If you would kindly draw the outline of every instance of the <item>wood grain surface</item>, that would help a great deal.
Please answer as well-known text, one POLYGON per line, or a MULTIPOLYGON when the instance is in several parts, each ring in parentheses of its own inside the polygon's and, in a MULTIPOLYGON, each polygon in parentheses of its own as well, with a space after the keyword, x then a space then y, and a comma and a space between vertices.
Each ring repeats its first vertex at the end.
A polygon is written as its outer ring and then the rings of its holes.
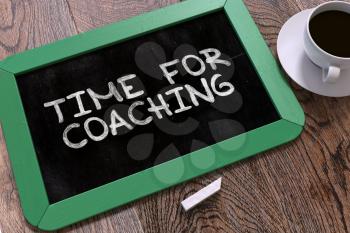
MULTIPOLYGON (((350 98, 326 98, 308 92, 290 82, 306 114, 306 123, 304 131, 296 141, 261 154, 253 158, 232 165, 186 183, 169 189, 64 229, 63 232, 229 232, 309 232, 350 233, 350 98), (180 201, 220 176, 223 176, 222 190, 208 201, 187 213, 180 208, 180 201)), ((0 0, 0 59, 12 54, 110 23, 177 2, 176 0, 35 0, 0 0)), ((304 9, 311 8, 322 2, 317 0, 244 0, 272 52, 276 55, 276 41, 279 30, 285 21, 294 14, 304 9)), ((3 135, 0 132, 0 229, 3 233, 32 232, 37 231, 25 222, 19 206, 18 196, 12 175, 3 135)))

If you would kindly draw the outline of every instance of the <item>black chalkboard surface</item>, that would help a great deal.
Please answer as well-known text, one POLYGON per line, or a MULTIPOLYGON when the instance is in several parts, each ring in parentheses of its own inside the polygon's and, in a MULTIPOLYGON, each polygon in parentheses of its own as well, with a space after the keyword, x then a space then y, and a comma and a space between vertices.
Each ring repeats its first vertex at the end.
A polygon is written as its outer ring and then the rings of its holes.
MULTIPOLYGON (((222 10, 177 25, 117 44, 18 76, 17 81, 48 196, 50 203, 54 203, 75 195, 138 172, 201 148, 276 121, 280 118, 228 19, 222 10), (222 74, 218 80, 230 82, 236 88, 232 94, 225 96, 216 95, 213 103, 198 97, 198 106, 194 106, 188 93, 184 89, 180 92, 185 106, 193 106, 189 109, 175 114, 175 110, 180 107, 175 95, 164 95, 165 92, 188 84, 200 92, 205 93, 201 78, 209 82, 214 74, 222 74), (161 113, 163 118, 159 119, 153 114, 154 120, 147 125, 135 126, 128 117, 128 109, 134 101, 144 101, 145 105, 137 107, 136 114, 139 119, 146 118, 148 105, 146 98, 151 97, 157 105, 161 102, 156 98, 158 93, 162 93, 173 115, 169 116, 163 109, 161 113), (83 126, 88 119, 92 119, 89 125, 92 135, 101 135, 105 126, 96 117, 110 126, 112 111, 117 112, 130 126, 122 126, 117 129, 118 134, 113 136, 108 126, 108 135, 103 140, 95 141, 89 138, 83 126), (187 55, 195 55, 205 63, 205 71, 199 76, 190 75, 183 66, 181 60, 187 55), (144 90, 139 96, 128 100, 120 84, 117 79, 129 74, 137 74, 126 83, 133 86, 133 92, 144 90), (112 82, 124 100, 119 103, 115 95, 99 100, 100 107, 99 111, 88 92, 106 96, 109 91, 108 82, 112 82), (216 65, 216 71, 206 60, 205 54, 199 52, 209 48, 214 48, 221 53, 219 59, 230 63, 225 64, 219 61, 216 65), (87 144, 78 149, 67 146, 61 136, 69 124, 80 124, 67 133, 71 142, 79 142, 86 138, 87 144), (169 71, 179 71, 172 78, 176 83, 171 85, 164 75, 158 64, 165 63, 179 58, 178 63, 167 67, 169 71), (60 124, 58 114, 53 105, 43 107, 43 104, 64 98, 59 105, 63 120, 60 124), (76 99, 81 98, 85 115, 74 117, 80 111, 76 99)), ((191 56, 187 61, 188 68, 194 71, 201 70, 200 62, 191 56)))

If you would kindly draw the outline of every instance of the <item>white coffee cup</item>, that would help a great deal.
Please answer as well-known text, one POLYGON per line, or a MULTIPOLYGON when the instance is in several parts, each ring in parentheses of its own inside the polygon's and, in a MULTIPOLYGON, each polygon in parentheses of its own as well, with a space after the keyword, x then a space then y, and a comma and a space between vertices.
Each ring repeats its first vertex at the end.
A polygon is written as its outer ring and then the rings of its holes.
MULTIPOLYGON (((307 55, 312 62, 322 68, 323 72, 323 82, 332 83, 337 81, 341 74, 342 70, 346 69, 350 69, 350 57, 341 57, 333 55, 325 51, 316 44, 311 35, 309 28, 310 20, 317 15, 323 12, 328 11, 336 10, 337 11, 342 11, 350 14, 350 3, 345 2, 341 1, 330 1, 322 4, 313 9, 310 14, 308 18, 306 27, 304 35, 304 48, 307 55)), ((350 30, 350 27, 346 30, 350 30)), ((350 47, 350 40, 349 45, 350 47)))

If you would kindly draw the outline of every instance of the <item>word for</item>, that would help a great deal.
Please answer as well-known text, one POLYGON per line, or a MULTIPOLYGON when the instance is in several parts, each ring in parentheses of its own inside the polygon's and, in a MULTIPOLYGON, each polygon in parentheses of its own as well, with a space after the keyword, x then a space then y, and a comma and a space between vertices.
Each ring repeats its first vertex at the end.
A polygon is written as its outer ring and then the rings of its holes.
MULTIPOLYGON (((175 85, 164 93, 158 93, 154 98, 148 97, 143 100, 136 100, 128 107, 128 119, 124 119, 116 110, 112 110, 110 114, 110 124, 108 125, 103 119, 93 116, 85 120, 84 124, 75 123, 69 124, 63 132, 63 141, 69 148, 78 149, 84 147, 88 142, 88 138, 95 141, 102 141, 110 134, 114 136, 118 135, 118 129, 125 126, 128 130, 132 130, 137 125, 146 125, 152 122, 155 118, 162 119, 164 114, 171 116, 189 110, 194 106, 199 106, 199 99, 211 103, 215 102, 215 96, 228 96, 234 92, 234 87, 231 83, 224 81, 220 82, 221 74, 215 74, 208 80, 204 78, 199 78, 206 70, 206 62, 215 71, 218 65, 232 66, 231 62, 220 59, 221 53, 218 49, 212 48, 200 50, 199 54, 203 55, 205 59, 204 61, 199 57, 195 55, 186 55, 181 60, 177 59, 158 65, 162 71, 164 76, 170 85, 175 85), (185 71, 192 77, 197 77, 201 84, 201 91, 188 84, 180 86, 176 85, 175 78, 179 72, 176 68, 176 64, 181 64, 185 71), (80 129, 83 128, 86 133, 87 138, 83 138, 79 141, 73 142, 69 137, 71 131, 80 129), (142 119, 138 119, 135 115, 135 109, 141 106, 146 107, 149 114, 142 119), (97 134, 92 132, 90 128, 91 123, 100 124, 103 132, 97 134), (166 99, 175 98, 177 103, 176 109, 171 111, 166 99), (192 105, 186 105, 183 100, 184 93, 190 97, 192 105), (200 65, 195 70, 188 65, 190 60, 193 60, 200 65)), ((62 105, 74 101, 80 111, 74 114, 74 118, 78 118, 87 115, 92 114, 93 110, 102 110, 102 101, 114 98, 118 103, 128 100, 139 98, 145 94, 145 90, 137 89, 132 84, 132 80, 138 78, 135 74, 129 74, 116 79, 118 89, 115 83, 111 82, 108 83, 108 94, 98 94, 90 88, 73 93, 63 98, 44 103, 44 108, 53 109, 57 115, 58 123, 62 124, 65 120, 61 107, 62 105), (95 109, 86 109, 82 100, 82 95, 88 95, 92 102, 94 103, 95 109), (122 93, 118 91, 122 88, 122 93)))

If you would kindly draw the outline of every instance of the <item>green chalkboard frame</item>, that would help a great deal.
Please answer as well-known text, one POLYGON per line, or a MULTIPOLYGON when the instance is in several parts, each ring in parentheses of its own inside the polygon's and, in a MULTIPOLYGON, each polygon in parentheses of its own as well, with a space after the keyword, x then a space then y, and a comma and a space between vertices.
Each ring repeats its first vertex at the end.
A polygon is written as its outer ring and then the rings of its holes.
POLYGON ((283 78, 277 64, 242 1, 238 0, 190 0, 177 4, 81 34, 38 48, 9 57, 0 63, 0 117, 8 151, 19 193, 23 212, 28 222, 41 229, 48 230, 57 229, 121 205, 224 166, 295 139, 302 131, 304 123, 304 114, 294 95, 283 78), (210 146, 215 152, 215 163, 209 167, 210 160, 207 156, 208 147, 143 171, 53 204, 49 204, 43 181, 16 82, 14 76, 88 52, 156 30, 205 14, 224 9, 238 35, 281 117, 278 121, 210 146), (192 160, 199 159, 206 169, 202 169, 193 166, 192 160), (180 178, 176 176, 178 169, 184 170, 180 178), (167 182, 157 179, 161 175, 167 182), (230 150, 224 149, 230 147, 230 150))

